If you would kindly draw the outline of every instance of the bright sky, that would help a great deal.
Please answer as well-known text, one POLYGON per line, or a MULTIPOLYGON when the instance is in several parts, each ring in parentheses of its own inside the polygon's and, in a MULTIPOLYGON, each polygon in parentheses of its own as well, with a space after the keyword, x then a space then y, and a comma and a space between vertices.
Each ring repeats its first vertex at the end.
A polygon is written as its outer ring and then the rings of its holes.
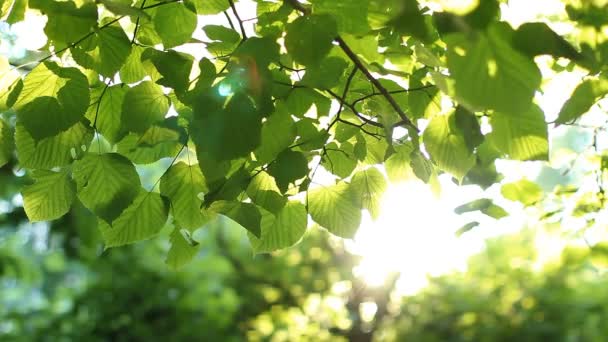
MULTIPOLYGON (((469 256, 480 251, 487 237, 513 232, 526 225, 524 210, 516 204, 498 201, 511 215, 498 221, 478 215, 469 217, 454 214, 452 209, 466 202, 483 197, 493 197, 499 193, 499 186, 494 186, 485 194, 475 186, 455 186, 448 175, 440 176, 441 195, 437 198, 427 186, 416 180, 391 186, 384 197, 382 216, 374 223, 367 215, 355 240, 347 243, 350 250, 363 256, 363 261, 355 271, 367 280, 370 285, 380 284, 390 272, 397 271, 403 273, 397 288, 403 293, 414 293, 426 284, 426 274, 437 275, 456 269, 464 269, 469 256), (457 238, 453 233, 464 224, 473 220, 481 223, 474 231, 457 238)), ((507 20, 515 26, 527 21, 534 21, 540 16, 564 14, 564 4, 558 0, 512 0, 502 6, 503 19, 507 20)), ((28 15, 28 20, 13 26, 10 31, 18 37, 10 46, 6 41, 0 43, 0 55, 18 54, 24 49, 34 50, 45 45, 43 30, 45 22, 43 17, 28 15)), ((537 101, 546 112, 548 121, 553 119, 583 74, 574 72, 561 74, 544 86, 544 94, 538 94, 537 101)), ((502 162, 498 165, 506 174, 507 183, 525 177, 533 179, 540 168, 540 163, 527 163, 524 169, 517 163, 502 162)), ((255 1, 241 0, 238 5, 241 17, 247 19, 255 17, 255 1)), ((443 4, 458 7, 468 3, 475 4, 476 0, 438 0, 426 2, 431 8, 438 9, 443 4)), ((211 24, 226 25, 226 18, 222 15, 205 17, 204 23, 199 21, 200 26, 211 24)), ((205 52, 198 44, 180 48, 200 58, 205 52)), ((567 24, 552 27, 560 33, 568 33, 571 28, 567 24)), ((197 29, 195 37, 202 40, 206 39, 202 30, 197 29)), ((253 32, 253 20, 246 23, 246 31, 253 32)), ((553 76, 546 66, 542 71, 545 76, 553 76)), ((0 26, 0 31, 7 28, 0 26)))

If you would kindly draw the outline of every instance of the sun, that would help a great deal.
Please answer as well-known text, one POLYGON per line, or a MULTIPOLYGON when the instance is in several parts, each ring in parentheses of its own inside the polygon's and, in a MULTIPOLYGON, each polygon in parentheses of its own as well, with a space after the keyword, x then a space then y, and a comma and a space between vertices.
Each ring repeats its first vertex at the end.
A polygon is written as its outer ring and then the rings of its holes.
POLYGON ((427 275, 438 275, 454 270, 465 269, 467 257, 480 250, 483 245, 483 239, 458 238, 453 234, 463 223, 465 219, 452 211, 454 207, 479 194, 473 187, 458 188, 449 178, 440 177, 442 188, 442 196, 436 196, 427 184, 414 180, 392 185, 388 189, 382 199, 382 213, 376 221, 372 221, 369 215, 365 216, 360 229, 353 242, 349 247, 353 253, 362 256, 362 262, 352 271, 370 286, 378 286, 384 283, 389 275, 396 272, 401 273, 397 285, 397 290, 404 294, 412 294, 427 285, 427 275))

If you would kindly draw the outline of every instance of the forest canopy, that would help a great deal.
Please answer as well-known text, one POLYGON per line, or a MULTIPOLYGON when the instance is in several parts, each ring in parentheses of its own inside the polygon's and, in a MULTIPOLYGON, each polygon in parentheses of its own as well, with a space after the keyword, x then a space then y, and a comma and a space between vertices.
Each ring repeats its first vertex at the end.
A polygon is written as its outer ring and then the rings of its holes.
MULTIPOLYGON (((378 218, 381 198, 390 183, 417 178, 439 192, 438 175, 449 174, 457 184, 475 184, 485 189, 498 184, 504 198, 530 206, 542 206, 539 216, 546 220, 583 216, 587 228, 595 227, 597 214, 604 205, 604 168, 608 165, 599 136, 607 129, 601 102, 608 92, 607 1, 567 1, 561 17, 511 24, 503 18, 504 0, 478 0, 466 7, 443 6, 443 1, 387 0, 329 1, 255 1, 255 13, 245 13, 243 2, 228 0, 159 1, 103 0, 96 1, 0 0, 0 18, 10 25, 43 17, 46 42, 35 51, 0 58, 2 72, 0 99, 0 163, 8 172, 25 170, 26 178, 18 185, 26 215, 31 222, 59 220, 84 207, 94 215, 106 249, 156 237, 167 224, 173 228, 167 262, 175 268, 187 263, 201 248, 194 232, 225 216, 246 229, 254 252, 269 252, 295 245, 308 230, 320 227, 340 238, 353 239, 361 223, 362 210, 378 218), (527 179, 505 184, 496 160, 556 162, 550 138, 565 126, 583 130, 593 138, 586 148, 564 146, 582 156, 592 187, 553 187, 546 189, 527 179), (579 82, 571 87, 572 94, 555 113, 548 113, 539 103, 545 85, 562 73, 580 74, 579 82), (151 182, 141 182, 147 164, 163 167, 163 173, 151 182), (222 24, 207 24, 206 18, 224 16, 222 24), (566 204, 573 198, 577 202, 573 209, 566 204)), ((497 219, 509 213, 486 197, 455 208, 458 213, 477 212, 497 219)), ((473 229, 478 223, 472 220, 460 232, 473 229)), ((575 169, 580 157, 572 157, 569 169, 575 169)))

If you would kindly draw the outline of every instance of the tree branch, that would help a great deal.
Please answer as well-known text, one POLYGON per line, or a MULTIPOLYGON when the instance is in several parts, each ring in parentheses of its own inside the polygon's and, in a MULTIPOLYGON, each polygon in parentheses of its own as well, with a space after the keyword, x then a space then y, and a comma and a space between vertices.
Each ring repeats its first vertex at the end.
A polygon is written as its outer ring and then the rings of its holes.
MULTIPOLYGON (((346 54, 356 66, 377 89, 380 93, 389 103, 397 113, 402 120, 403 123, 418 132, 417 128, 407 116, 397 103, 390 93, 371 73, 365 66, 353 51, 339 35, 335 39, 346 54)), ((306 15, 310 14, 310 10, 302 5, 298 0, 284 0, 284 2, 289 3, 293 8, 306 15)))
POLYGON ((243 39, 244 40, 248 39, 247 38, 246 32, 244 27, 243 22, 240 17, 236 9, 236 7, 233 0, 228 0, 230 4, 230 6, 238 22, 243 39))
POLYGON ((340 115, 344 107, 346 101, 345 99, 349 89, 352 81, 355 75, 358 68, 355 66, 349 75, 344 88, 342 97, 340 99, 339 97, 340 106, 336 115, 336 116, 335 120, 331 123, 330 124, 327 129, 329 131, 334 124, 340 119, 340 115))

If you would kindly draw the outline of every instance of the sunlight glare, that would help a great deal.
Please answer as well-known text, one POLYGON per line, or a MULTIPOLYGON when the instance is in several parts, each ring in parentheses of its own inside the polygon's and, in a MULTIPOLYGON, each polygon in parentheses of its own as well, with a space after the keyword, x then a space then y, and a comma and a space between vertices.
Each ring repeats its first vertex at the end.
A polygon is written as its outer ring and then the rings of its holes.
MULTIPOLYGON (((362 256, 362 261, 354 271, 357 276, 362 277, 369 286, 381 286, 391 273, 400 272, 401 276, 397 284, 398 290, 407 293, 414 293, 426 284, 427 274, 438 275, 454 269, 464 269, 466 257, 480 248, 469 247, 457 242, 452 232, 457 229, 463 218, 453 213, 452 199, 444 194, 441 199, 436 198, 428 186, 418 181, 410 181, 390 186, 382 200, 382 214, 375 222, 366 216, 352 246, 353 252, 362 256)), ((441 186, 450 193, 454 193, 448 181, 441 186)), ((462 192, 469 192, 475 188, 469 188, 462 192)), ((463 201, 465 196, 457 196, 463 201)))

